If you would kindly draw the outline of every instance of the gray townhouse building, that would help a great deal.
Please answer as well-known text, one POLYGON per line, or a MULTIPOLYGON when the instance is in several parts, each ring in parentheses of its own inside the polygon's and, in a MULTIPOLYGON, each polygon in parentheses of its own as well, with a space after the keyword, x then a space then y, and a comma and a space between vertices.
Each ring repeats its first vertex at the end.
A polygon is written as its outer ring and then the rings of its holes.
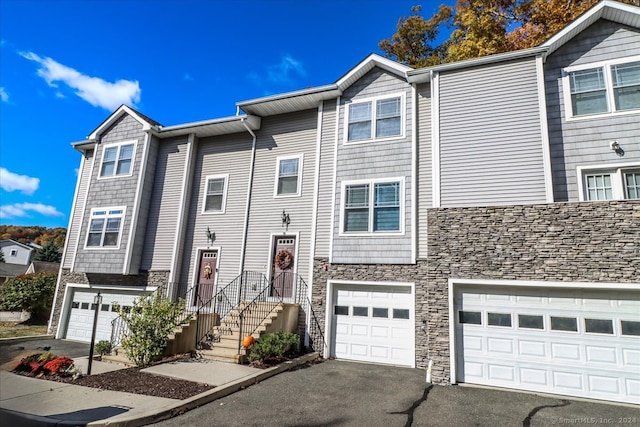
POLYGON ((640 403, 640 8, 604 0, 539 47, 415 70, 372 53, 333 84, 240 102, 236 116, 165 127, 127 106, 120 107, 82 141, 72 144, 81 153, 81 165, 49 329, 59 338, 90 341, 94 307, 102 312, 97 339, 109 338, 114 305, 131 305, 134 298, 161 288, 169 295, 184 297, 191 308, 220 295, 221 289, 239 288, 234 295, 261 289, 239 290, 248 271, 259 275, 285 301, 296 303, 303 294, 326 343, 315 348, 326 357, 427 369, 436 384, 468 383, 632 403, 640 403), (101 307, 91 306, 98 290, 104 296, 101 307))

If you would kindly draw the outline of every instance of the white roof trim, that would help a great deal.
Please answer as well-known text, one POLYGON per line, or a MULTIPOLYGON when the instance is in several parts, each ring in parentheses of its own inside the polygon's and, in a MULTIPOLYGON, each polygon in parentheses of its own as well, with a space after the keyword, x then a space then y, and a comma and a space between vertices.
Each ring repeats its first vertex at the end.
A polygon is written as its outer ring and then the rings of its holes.
POLYGON ((377 66, 387 71, 406 79, 407 72, 413 69, 409 67, 376 54, 372 53, 349 71, 335 83, 338 86, 342 92, 354 82, 354 78, 359 79, 362 74, 367 72, 377 66))
POLYGON ((151 124, 143 118, 132 109, 125 105, 121 105, 118 109, 111 114, 106 120, 86 138, 90 140, 95 140, 103 131, 111 125, 119 118, 124 114, 128 114, 138 121, 143 126, 143 130, 147 130, 151 129, 151 124))
POLYGON ((280 100, 302 96, 315 94, 328 91, 333 91, 337 89, 336 84, 322 86, 306 89, 295 91, 272 95, 264 97, 258 98, 237 102, 236 106, 242 108, 246 106, 280 100))
POLYGON ((615 14, 610 12, 617 11, 628 13, 640 17, 640 7, 633 6, 610 0, 602 0, 594 6, 587 10, 570 24, 541 45, 549 49, 548 54, 552 53, 578 34, 584 24, 590 25, 599 19, 603 18, 610 20, 617 21, 615 14))

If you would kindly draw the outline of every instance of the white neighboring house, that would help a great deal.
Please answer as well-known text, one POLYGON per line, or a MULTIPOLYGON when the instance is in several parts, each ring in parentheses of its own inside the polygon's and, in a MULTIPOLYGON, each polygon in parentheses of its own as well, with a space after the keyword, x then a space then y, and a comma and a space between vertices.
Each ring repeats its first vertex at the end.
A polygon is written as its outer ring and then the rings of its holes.
POLYGON ((36 249, 35 248, 10 239, 0 241, 0 249, 2 252, 4 257, 5 263, 11 264, 28 265, 30 264, 32 255, 33 255, 36 249))

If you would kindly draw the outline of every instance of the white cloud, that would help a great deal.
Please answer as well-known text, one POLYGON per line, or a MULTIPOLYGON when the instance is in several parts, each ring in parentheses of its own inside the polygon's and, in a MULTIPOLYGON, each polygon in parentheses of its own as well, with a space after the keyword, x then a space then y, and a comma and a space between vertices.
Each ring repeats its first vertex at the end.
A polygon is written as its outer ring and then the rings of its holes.
POLYGON ((9 96, 7 92, 5 91, 4 87, 0 87, 0 100, 3 102, 9 102, 9 96))
POLYGON ((289 55, 284 55, 281 58, 279 63, 266 66, 264 76, 257 72, 253 71, 246 75, 247 79, 252 81, 259 86, 265 81, 272 83, 290 85, 294 83, 297 77, 306 77, 306 72, 302 63, 289 55))
POLYGON ((10 192, 18 190, 25 194, 30 195, 34 193, 39 187, 39 178, 30 177, 25 175, 19 175, 11 172, 4 167, 0 167, 0 187, 6 191, 10 192))
POLYGON ((111 111, 123 104, 133 106, 140 101, 141 90, 138 81, 120 80, 112 83, 99 78, 83 74, 74 69, 61 64, 49 57, 41 57, 32 52, 20 52, 20 55, 29 60, 39 64, 38 75, 44 79, 49 86, 57 88, 57 82, 61 82, 75 90, 76 95, 93 105, 111 111))
POLYGON ((17 203, 10 205, 4 205, 0 206, 0 219, 6 219, 20 217, 29 217, 31 212, 34 212, 46 216, 63 216, 63 214, 57 210, 54 206, 46 205, 39 203, 17 203))

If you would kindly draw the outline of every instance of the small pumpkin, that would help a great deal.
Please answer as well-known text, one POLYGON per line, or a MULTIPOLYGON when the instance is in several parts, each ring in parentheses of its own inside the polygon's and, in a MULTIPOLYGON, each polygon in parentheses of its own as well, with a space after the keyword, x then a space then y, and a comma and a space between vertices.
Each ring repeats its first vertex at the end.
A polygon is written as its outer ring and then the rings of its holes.
POLYGON ((255 341, 254 337, 250 335, 249 335, 243 338, 242 345, 246 348, 250 347, 255 341))

